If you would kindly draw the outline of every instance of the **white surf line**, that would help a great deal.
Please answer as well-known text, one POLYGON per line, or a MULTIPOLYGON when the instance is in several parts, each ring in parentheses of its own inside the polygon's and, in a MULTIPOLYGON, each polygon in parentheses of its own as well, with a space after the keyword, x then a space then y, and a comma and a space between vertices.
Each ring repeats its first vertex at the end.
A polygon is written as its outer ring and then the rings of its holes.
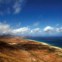
POLYGON ((44 45, 46 45, 52 48, 56 48, 57 49, 62 50, 62 48, 55 46, 50 45, 52 44, 47 44, 47 43, 34 40, 29 39, 25 39, 31 41, 38 42, 44 45))

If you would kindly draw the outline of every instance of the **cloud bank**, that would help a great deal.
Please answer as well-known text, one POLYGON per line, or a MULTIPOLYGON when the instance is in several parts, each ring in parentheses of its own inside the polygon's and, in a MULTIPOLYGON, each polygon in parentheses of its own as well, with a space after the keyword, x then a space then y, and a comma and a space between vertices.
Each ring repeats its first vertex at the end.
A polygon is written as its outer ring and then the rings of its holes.
POLYGON ((62 33, 62 27, 56 28, 55 28, 51 26, 47 26, 43 28, 39 28, 39 27, 31 29, 32 28, 25 26, 27 27, 23 27, 17 28, 16 29, 11 27, 9 24, 1 23, 0 24, 0 35, 4 34, 8 34, 19 35, 27 35, 25 36, 29 35, 38 36, 42 35, 46 35, 46 33, 51 35, 52 33, 52 35, 60 33, 62 33))

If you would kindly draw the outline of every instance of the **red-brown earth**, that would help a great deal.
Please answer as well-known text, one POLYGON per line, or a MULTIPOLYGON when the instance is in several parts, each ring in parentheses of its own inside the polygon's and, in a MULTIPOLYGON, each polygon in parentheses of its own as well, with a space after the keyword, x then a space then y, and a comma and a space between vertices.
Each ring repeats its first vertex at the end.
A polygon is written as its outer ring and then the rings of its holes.
POLYGON ((56 48, 49 45, 46 45, 40 42, 36 42, 32 40, 28 40, 21 37, 1 37, 0 35, 0 62, 62 62, 62 48, 56 48))

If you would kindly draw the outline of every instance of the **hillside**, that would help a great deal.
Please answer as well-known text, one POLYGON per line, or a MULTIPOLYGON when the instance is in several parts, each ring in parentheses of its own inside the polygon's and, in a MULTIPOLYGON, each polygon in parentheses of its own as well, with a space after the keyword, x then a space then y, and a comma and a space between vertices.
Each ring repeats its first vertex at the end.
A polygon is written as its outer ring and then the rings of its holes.
POLYGON ((32 40, 23 39, 22 37, 1 37, 0 35, 0 62, 62 62, 62 49, 60 48, 56 48, 49 45, 44 44, 39 42, 36 42, 32 40))

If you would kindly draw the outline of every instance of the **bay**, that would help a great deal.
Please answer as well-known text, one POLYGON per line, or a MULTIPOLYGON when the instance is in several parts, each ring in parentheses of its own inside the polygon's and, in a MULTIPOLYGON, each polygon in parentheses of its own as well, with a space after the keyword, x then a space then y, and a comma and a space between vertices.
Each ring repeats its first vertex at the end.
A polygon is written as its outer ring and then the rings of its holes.
POLYGON ((42 42, 49 44, 53 46, 56 46, 62 48, 62 37, 28 37, 28 39, 29 39, 42 42))

